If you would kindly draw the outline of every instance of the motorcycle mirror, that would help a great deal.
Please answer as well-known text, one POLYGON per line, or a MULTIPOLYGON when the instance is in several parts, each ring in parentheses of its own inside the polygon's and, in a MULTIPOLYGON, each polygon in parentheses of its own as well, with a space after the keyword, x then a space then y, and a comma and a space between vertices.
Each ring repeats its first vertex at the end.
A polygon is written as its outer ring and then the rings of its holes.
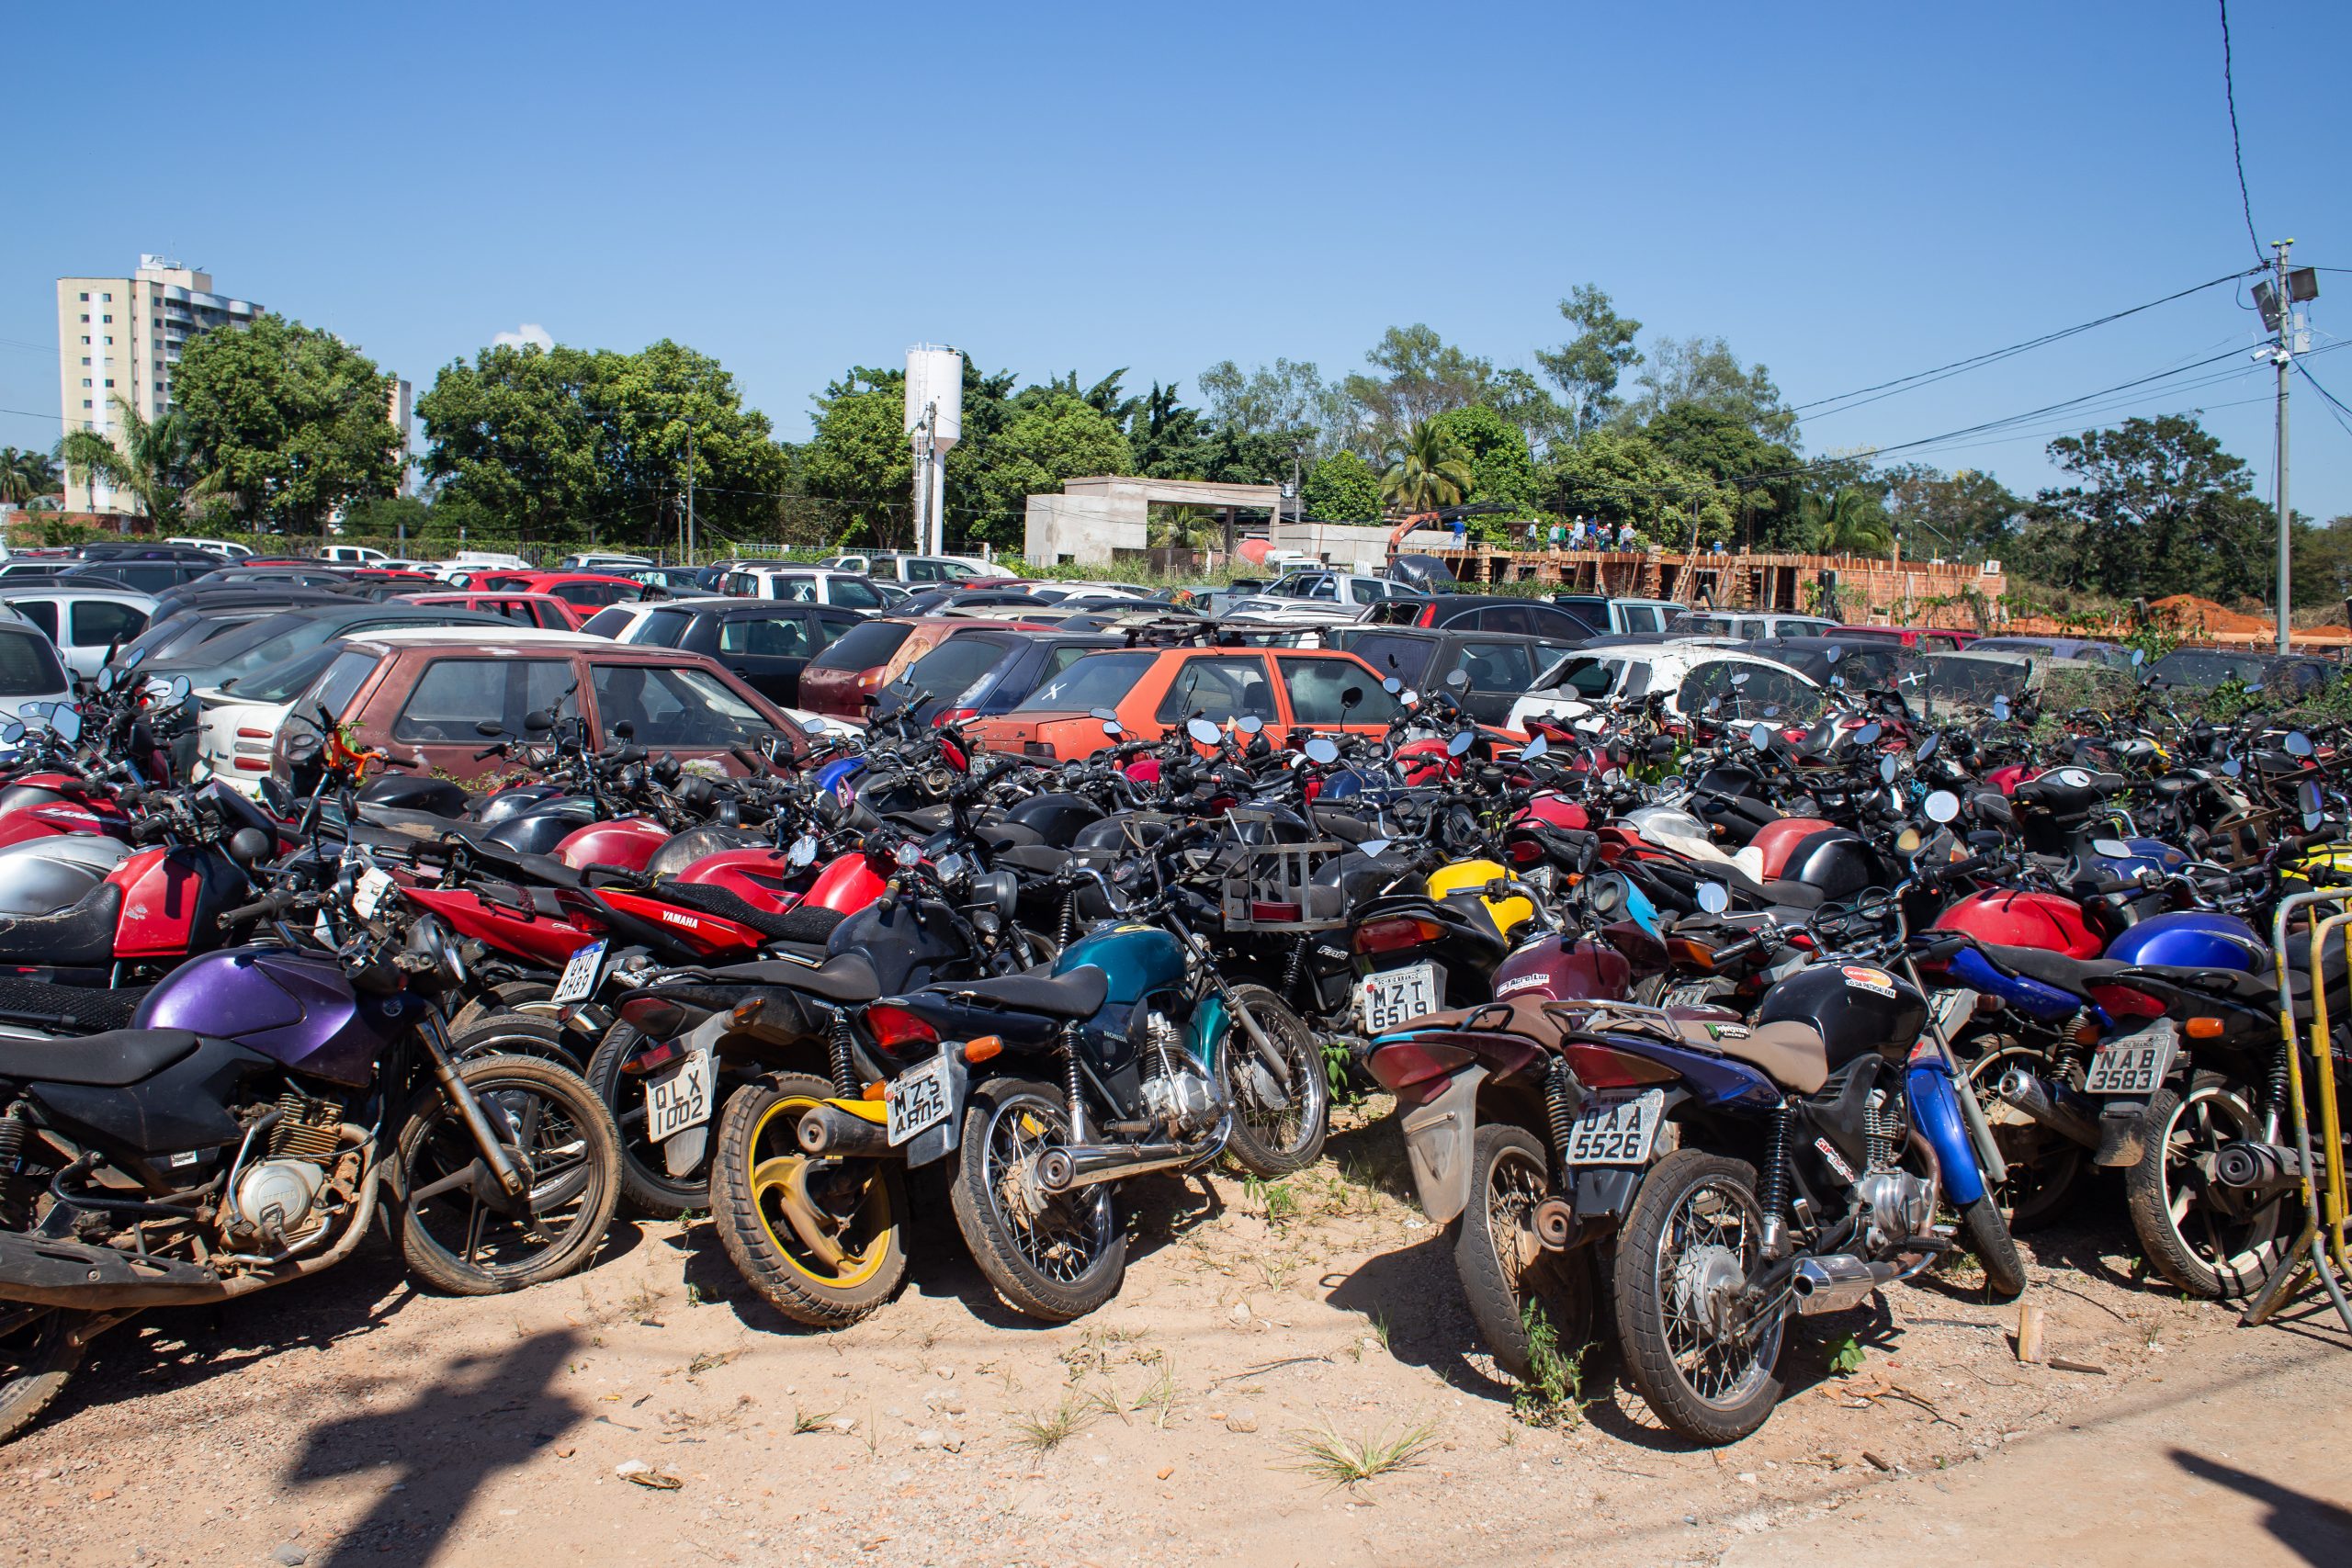
MULTIPOLYGON (((287 817, 293 815, 295 804, 292 796, 285 784, 276 777, 266 776, 260 781, 260 790, 265 803, 277 816, 287 817)), ((5 738, 5 728, 0 728, 0 738, 5 738)))
POLYGON ((227 854, 238 865, 248 868, 260 863, 268 858, 274 847, 271 836, 261 829, 248 827, 239 829, 231 836, 225 847, 227 854))
POLYGON ((298 766, 305 766, 317 761, 322 748, 322 739, 315 731, 302 729, 288 736, 285 743, 285 752, 289 763, 298 766))
POLYGON ((552 710, 531 710, 525 717, 525 727, 527 733, 542 733, 554 729, 557 721, 552 710))
POLYGON ((1418 705, 1419 695, 1417 690, 1409 688, 1406 688, 1398 694, 1398 700, 1407 706, 1418 705))
POLYGON ((1721 915, 1729 909, 1731 901, 1727 891, 1724 886, 1711 882, 1702 882, 1696 887, 1696 899, 1701 910, 1711 915, 1721 915))
POLYGON ((2230 757, 2222 765, 2222 770, 2224 775, 2234 779, 2243 775, 2243 765, 2239 759, 2230 757))
POLYGON ((2143 649, 2133 648, 2131 651, 2130 660, 2131 665, 2136 669, 2143 665, 2147 657, 2143 649))
POLYGON ((1835 690, 1842 691, 1846 684, 1844 677, 1838 674, 1832 674, 1829 678, 1829 684, 1835 690))
POLYGON ((1916 754, 1918 761, 1924 761, 1934 755, 1939 745, 1939 736, 1932 732, 1920 742, 1916 754))
POLYGON ((616 722, 611 728, 612 734, 624 742, 632 740, 636 732, 636 728, 632 720, 622 719, 616 722))
POLYGON ((1867 747, 1875 744, 1882 737, 1883 733, 1883 726, 1874 721, 1861 727, 1853 737, 1855 744, 1867 747))
POLYGON ((2129 844, 2121 840, 2109 838, 2092 840, 2091 848, 2094 854, 2104 857, 2120 859, 2133 858, 2134 852, 2129 844))
POLYGON ((2313 755, 2314 748, 2307 735, 2301 731, 2293 731, 2287 736, 2282 748, 2290 755, 2301 759, 2309 758, 2313 755))
POLYGON ((486 719, 478 722, 475 728, 477 734, 486 739, 497 739, 504 734, 503 727, 498 721, 486 719))
POLYGON ((1924 814, 1931 820, 1939 824, 1947 824, 1956 819, 1960 814, 1961 805, 1958 795, 1948 790, 1937 790, 1928 795, 1923 806, 1924 814))
POLYGON ((1769 725, 1758 723, 1750 726, 1747 733, 1747 739, 1753 749, 1759 750, 1769 750, 1772 742, 1772 731, 1769 725))
POLYGON ((1391 841, 1385 839, 1365 840, 1355 846, 1358 852, 1369 858, 1376 858, 1389 849, 1391 841))
POLYGON ((1475 738, 1470 731, 1463 730, 1456 733, 1448 740, 1446 750, 1450 757, 1458 758, 1465 754, 1475 745, 1475 738))
POLYGON ((1237 721, 1237 726, 1243 733, 1254 736, 1264 728, 1264 720, 1256 715, 1245 715, 1237 721))
POLYGON ((1468 690, 1470 681, 1466 671, 1461 669, 1456 669, 1444 677, 1444 684, 1457 691, 1468 690))
POLYGON ((1840 660, 1843 657, 1842 645, 1832 644, 1825 651, 1825 659, 1833 665, 1840 660))
POLYGON ((1779 717, 1781 710, 1778 705, 1768 705, 1762 711, 1765 719, 1775 719, 1779 717))
POLYGON ((1521 761, 1537 761, 1547 754, 1550 748, 1548 737, 1539 734, 1532 739, 1521 750, 1521 761))
POLYGON ((144 694, 150 705, 161 710, 175 708, 185 703, 192 693, 192 686, 186 676, 175 676, 167 680, 150 680, 144 694))
POLYGON ((49 716, 50 727, 60 739, 69 744, 76 742, 81 733, 81 718, 77 710, 61 704, 54 705, 49 716))
POLYGON ((1628 903, 1627 886, 1621 873, 1591 878, 1582 885, 1585 889, 1588 907, 1603 920, 1613 919, 1624 911, 1628 903))
POLYGON ((1404 690, 1403 683, 1396 676, 1390 676, 1384 679, 1382 682, 1383 690, 1391 696, 1398 696, 1404 690))
POLYGON ((2298 807, 2307 818, 2322 810, 2323 803, 2320 789, 2315 781, 2306 780, 2298 788, 2298 807))
POLYGON ((1883 783, 1891 784, 1895 782, 1899 770, 1894 758, 1891 756, 1883 756, 1879 767, 1879 774, 1883 783))
POLYGON ((1915 827, 1906 826, 1895 836, 1894 844, 1899 854, 1909 856, 1917 853, 1924 841, 1922 836, 1915 827))
POLYGON ((146 659, 150 649, 143 648, 134 652, 125 662, 123 667, 126 671, 134 669, 146 659))
POLYGON ((1992 705, 1992 716, 1996 721, 2006 722, 2010 718, 2012 711, 2010 703, 2006 696, 1996 696, 1992 705))
POLYGON ((109 694, 115 689, 120 679, 120 671, 113 667, 109 667, 100 671, 97 680, 97 690, 102 694, 109 694))
POLYGON ((794 840, 787 852, 788 863, 797 868, 803 868, 814 863, 818 851, 817 840, 811 836, 804 833, 794 840))
POLYGON ((1730 683, 1735 686, 1743 686, 1750 681, 1751 677, 1750 672, 1745 670, 1734 671, 1730 678, 1730 683))
POLYGON ((14 747, 23 740, 26 731, 23 723, 12 718, 0 723, 0 743, 14 747))
POLYGON ((898 865, 903 869, 912 869, 921 863, 922 854, 919 846, 910 841, 900 843, 895 852, 895 859, 898 865))
POLYGON ((1306 760, 1318 765, 1328 765, 1337 761, 1340 753, 1337 745, 1326 736, 1317 736, 1309 739, 1303 749, 1306 760))
POLYGON ((1702 713, 1706 716, 1711 717, 1719 714, 1722 705, 1721 697, 1711 697, 1703 706, 1702 713))
POLYGON ((1217 745, 1222 740, 1222 733, 1216 725, 1202 717, 1195 716, 1187 722, 1186 730, 1188 737, 1196 743, 1212 746, 1217 745))

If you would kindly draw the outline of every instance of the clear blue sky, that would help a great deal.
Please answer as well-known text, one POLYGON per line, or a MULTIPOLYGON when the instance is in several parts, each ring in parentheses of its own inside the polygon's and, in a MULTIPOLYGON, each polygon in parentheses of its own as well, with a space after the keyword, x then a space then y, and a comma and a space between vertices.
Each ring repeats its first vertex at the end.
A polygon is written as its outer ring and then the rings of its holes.
MULTIPOLYGON (((665 334, 718 355, 787 437, 806 434, 809 395, 852 363, 895 364, 910 342, 942 340, 1027 377, 1129 367, 1131 386, 1281 355, 1349 369, 1388 324, 1419 321, 1506 364, 1561 337, 1556 299, 1590 280, 1656 333, 1723 334, 1803 403, 2135 304, 2251 263, 2231 161, 2215 6, 2181 0, 2102 4, 1004 6, 703 5, 209 6, 196 26, 134 12, 94 30, 82 6, 10 7, 12 219, 0 247, 0 444, 55 440, 54 277, 129 268, 148 250, 210 268, 220 287, 353 340, 424 389, 437 367, 528 321, 570 343, 632 349, 665 334), (93 37, 150 37, 128 55, 87 54, 93 37)), ((2352 6, 2315 0, 2240 0, 2232 11, 2247 175, 2262 239, 2295 235, 2299 260, 2352 268, 2351 138, 2335 79, 2352 39, 2352 6)), ((2256 318, 2224 288, 2039 354, 1804 426, 1810 453, 1906 441, 2054 402, 2254 343, 2256 318)), ((2098 418, 2195 406, 2270 485, 2268 372, 2232 358, 2222 383, 2087 406, 2098 418)), ((2352 437, 2299 382, 2294 444, 2298 511, 2352 513, 2352 437)), ((2023 491, 2049 480, 2041 443, 2097 420, 2061 414, 2005 436, 1919 453, 1945 466, 1987 467, 2023 491)), ((2352 338, 2352 273, 2325 276, 2315 344, 2352 338)), ((2352 404, 2352 353, 2311 367, 2352 404)))

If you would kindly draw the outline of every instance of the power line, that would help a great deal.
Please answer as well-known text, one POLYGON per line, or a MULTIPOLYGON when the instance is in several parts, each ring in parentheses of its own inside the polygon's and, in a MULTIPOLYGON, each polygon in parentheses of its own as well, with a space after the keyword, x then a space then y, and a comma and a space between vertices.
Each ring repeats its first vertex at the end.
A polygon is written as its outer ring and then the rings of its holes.
POLYGON ((2224 82, 2233 159, 2246 230, 2258 266, 2264 263, 2263 249, 2253 220, 2243 163, 2242 146, 2234 102, 2233 54, 2226 0, 2219 0, 2220 21, 2224 51, 2224 82))

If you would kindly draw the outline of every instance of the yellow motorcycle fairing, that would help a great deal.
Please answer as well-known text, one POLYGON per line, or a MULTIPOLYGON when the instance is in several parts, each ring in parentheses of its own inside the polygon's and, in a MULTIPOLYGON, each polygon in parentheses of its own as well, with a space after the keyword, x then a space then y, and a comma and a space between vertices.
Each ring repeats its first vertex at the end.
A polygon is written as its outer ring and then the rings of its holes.
POLYGON ((1485 897, 1482 891, 1492 882, 1510 879, 1512 874, 1503 865, 1491 860, 1480 859, 1453 863, 1430 874, 1426 885, 1430 897, 1442 898, 1476 895, 1485 912, 1493 922, 1498 934, 1507 938, 1518 925, 1534 919, 1534 905, 1520 895, 1498 898, 1485 897))

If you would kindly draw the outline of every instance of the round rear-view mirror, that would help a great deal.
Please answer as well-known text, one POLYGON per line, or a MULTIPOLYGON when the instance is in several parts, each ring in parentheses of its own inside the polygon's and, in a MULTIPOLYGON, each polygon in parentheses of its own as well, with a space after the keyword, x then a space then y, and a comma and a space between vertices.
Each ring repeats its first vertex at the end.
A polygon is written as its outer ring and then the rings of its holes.
POLYGON ((102 694, 109 694, 116 688, 120 679, 120 671, 113 667, 109 667, 100 671, 96 683, 98 691, 102 694))
POLYGON ((1742 686, 1747 683, 1751 678, 1750 672, 1745 670, 1735 671, 1730 679, 1730 683, 1735 686, 1742 686))
POLYGON ((1202 717, 1194 717, 1187 722, 1186 730, 1188 737, 1196 743, 1215 746, 1222 740, 1222 733, 1216 725, 1202 717))
POLYGON ((1444 678, 1444 684, 1457 691, 1466 690, 1470 684, 1470 680, 1465 671, 1457 668, 1444 678))
POLYGON ((787 852, 788 863, 796 867, 805 867, 814 863, 818 851, 817 841, 812 835, 803 834, 794 840, 787 852))
POLYGON ((1469 730, 1458 731, 1449 739, 1446 750, 1450 757, 1458 758, 1469 751, 1475 743, 1475 737, 1469 730))
POLYGON ((81 717, 77 710, 62 704, 54 705, 49 717, 50 727, 60 739, 70 745, 77 741, 82 731, 81 717))
POLYGON ((2012 708, 2007 696, 1996 696, 1993 703, 1991 709, 1992 716, 1997 721, 2006 722, 2011 717, 2012 708))
POLYGON ((1775 720, 1781 716, 1781 710, 1779 705, 1767 705, 1762 710, 1763 716, 1769 720, 1775 720))
POLYGON ((1589 908, 1602 919, 1613 919, 1623 912, 1628 904, 1627 886, 1622 874, 1611 874, 1591 878, 1582 884, 1589 908))
POLYGON ((912 869, 922 863, 921 848, 910 840, 899 845, 895 853, 896 864, 904 869, 912 869))
POLYGON ((1307 760, 1318 765, 1329 765, 1338 760, 1340 754, 1338 747, 1329 738, 1318 735, 1311 738, 1306 741, 1303 750, 1307 760))
POLYGON ((1731 902, 1729 895, 1724 886, 1712 882, 1702 882, 1696 887, 1696 900, 1702 910, 1710 915, 1720 915, 1729 909, 1731 902))
POLYGON ((2225 776, 2235 779, 2243 775, 2243 764, 2239 759, 2230 758, 2223 762, 2222 770, 2225 776))
POLYGON ((1418 704, 1419 695, 1417 690, 1410 688, 1406 688, 1397 694, 1399 702, 1406 705, 1410 706, 1418 704))
POLYGON ((2133 851, 2128 843, 2111 837, 2092 840, 2091 848, 2095 855, 2109 858, 2126 859, 2133 857, 2133 851))
POLYGON ((1101 727, 1106 737, 1116 738, 1123 733, 1123 727, 1115 716, 1102 720, 1101 727))
POLYGON ((1937 790, 1928 795, 1923 806, 1924 814, 1931 820, 1939 824, 1948 824, 1960 817, 1961 802, 1955 794, 1948 790, 1937 790))
POLYGON ((1747 733, 1747 737, 1751 747, 1759 750, 1770 750, 1772 740, 1772 731, 1770 726, 1762 723, 1751 725, 1747 733))
POLYGON ((2308 736, 2301 731, 2293 731, 2287 736, 2283 744, 2284 749, 2290 755, 2299 758, 2308 758, 2313 755, 2314 748, 2308 736))
POLYGON ((1905 826, 1895 837, 1894 846, 1898 853, 1907 856, 1917 853, 1924 842, 1923 837, 1916 827, 1905 826))
POLYGON ((1835 664, 1843 658, 1842 645, 1832 644, 1825 651, 1825 657, 1828 662, 1835 664))
POLYGON ((2132 667, 2136 669, 2144 664, 2146 658, 2144 649, 2134 648, 2131 650, 2130 660, 2132 667))
POLYGON ((1521 751, 1521 761, 1537 761, 1547 754, 1550 748, 1548 737, 1539 734, 1530 740, 1521 751))
POLYGON ((1382 685, 1384 691, 1394 697, 1404 691, 1403 683, 1395 675, 1383 679, 1382 685))
POLYGON ((1893 756, 1883 756, 1879 767, 1879 775, 1883 783, 1890 784, 1894 783, 1899 772, 1897 764, 1893 756))
POLYGON ((1920 742, 1916 754, 1918 761, 1924 761, 1934 755, 1939 745, 1939 736, 1931 732, 1920 742))
POLYGON ((2306 779, 2298 788, 2298 808, 2307 816, 2320 812, 2323 803, 2320 789, 2315 782, 2306 779))

